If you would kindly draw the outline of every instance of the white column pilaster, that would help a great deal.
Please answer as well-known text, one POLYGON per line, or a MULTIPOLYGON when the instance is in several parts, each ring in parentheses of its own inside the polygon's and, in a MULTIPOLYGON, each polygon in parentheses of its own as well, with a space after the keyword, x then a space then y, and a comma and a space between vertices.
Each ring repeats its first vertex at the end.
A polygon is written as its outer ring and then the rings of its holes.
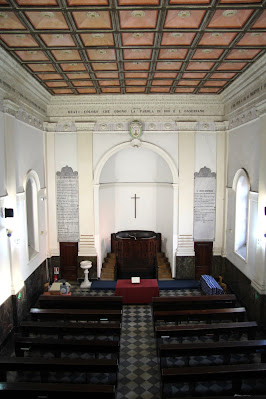
POLYGON ((178 225, 178 239, 176 255, 179 256, 194 256, 193 227, 194 199, 194 172, 195 132, 179 132, 179 180, 178 225))
POLYGON ((93 152, 92 148, 93 142, 93 135, 92 130, 88 131, 78 131, 78 163, 79 185, 79 226, 80 232, 79 251, 79 255, 94 256, 96 255, 96 251, 94 241, 94 214, 93 171, 93 152))

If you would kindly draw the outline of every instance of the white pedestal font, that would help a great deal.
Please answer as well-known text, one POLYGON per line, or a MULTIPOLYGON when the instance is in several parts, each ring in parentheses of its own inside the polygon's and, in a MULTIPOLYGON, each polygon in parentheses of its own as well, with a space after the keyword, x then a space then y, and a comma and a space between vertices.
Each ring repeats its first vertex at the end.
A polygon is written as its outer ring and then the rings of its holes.
POLYGON ((80 262, 80 266, 84 271, 84 277, 85 277, 83 282, 81 283, 80 288, 90 288, 91 286, 91 282, 88 280, 89 270, 92 266, 92 262, 90 261, 82 261, 80 262))

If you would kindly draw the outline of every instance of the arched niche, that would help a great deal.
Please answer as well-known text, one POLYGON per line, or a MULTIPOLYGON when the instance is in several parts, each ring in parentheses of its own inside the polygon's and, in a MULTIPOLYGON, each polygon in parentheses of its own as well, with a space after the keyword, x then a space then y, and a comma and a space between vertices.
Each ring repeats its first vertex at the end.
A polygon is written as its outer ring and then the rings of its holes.
POLYGON ((26 204, 26 217, 27 237, 28 259, 30 261, 36 256, 39 251, 39 219, 38 194, 40 190, 40 183, 39 178, 36 172, 31 169, 27 174, 24 181, 24 185, 26 204))
POLYGON ((145 142, 136 142, 134 147, 131 142, 123 143, 110 149, 102 158, 96 167, 94 174, 94 198, 95 220, 95 240, 98 256, 98 276, 100 276, 101 267, 106 253, 110 251, 110 237, 113 232, 130 229, 151 230, 162 233, 162 248, 167 255, 171 265, 173 276, 175 272, 175 257, 177 237, 178 173, 175 164, 170 156, 158 146, 145 142), (136 201, 136 217, 135 219, 134 194, 139 197, 136 201))

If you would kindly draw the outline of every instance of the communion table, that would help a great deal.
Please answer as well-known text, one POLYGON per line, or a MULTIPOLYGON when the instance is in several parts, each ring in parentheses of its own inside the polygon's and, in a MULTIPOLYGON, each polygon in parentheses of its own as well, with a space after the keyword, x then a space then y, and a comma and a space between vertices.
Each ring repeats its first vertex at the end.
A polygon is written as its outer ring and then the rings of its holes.
POLYGON ((152 297, 159 296, 159 292, 158 283, 156 279, 141 279, 139 283, 131 283, 131 280, 127 279, 122 279, 117 281, 115 293, 116 296, 123 296, 123 304, 147 304, 152 302, 152 297))

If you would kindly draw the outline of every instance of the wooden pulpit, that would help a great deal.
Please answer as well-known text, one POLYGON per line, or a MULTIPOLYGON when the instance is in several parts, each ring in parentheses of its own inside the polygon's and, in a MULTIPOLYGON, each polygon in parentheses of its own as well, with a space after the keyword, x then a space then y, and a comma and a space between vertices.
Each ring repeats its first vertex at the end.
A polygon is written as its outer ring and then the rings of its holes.
POLYGON ((124 279, 130 278, 136 276, 143 278, 156 278, 156 253, 161 251, 161 234, 152 231, 132 230, 121 231, 120 232, 111 234, 111 240, 112 252, 116 254, 117 270, 117 277, 124 279))

